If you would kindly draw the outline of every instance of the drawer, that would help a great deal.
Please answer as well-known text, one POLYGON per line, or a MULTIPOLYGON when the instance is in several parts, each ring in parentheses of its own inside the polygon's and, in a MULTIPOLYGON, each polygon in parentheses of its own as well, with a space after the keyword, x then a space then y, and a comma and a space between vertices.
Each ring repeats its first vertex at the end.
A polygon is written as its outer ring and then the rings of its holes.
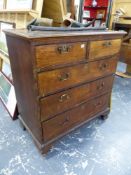
POLYGON ((71 108, 72 108, 75 106, 77 106, 83 102, 87 101, 88 99, 105 93, 111 91, 114 77, 112 76, 104 78, 90 83, 87 83, 78 87, 73 88, 56 94, 48 96, 44 98, 40 101, 41 115, 41 121, 47 120, 48 119, 71 108))
POLYGON ((86 61, 86 43, 72 43, 68 44, 52 45, 48 45, 38 46, 35 48, 36 52, 36 64, 37 68, 47 67, 66 64, 75 63, 82 61, 86 61))
POLYGON ((76 66, 68 67, 40 73, 38 75, 38 82, 39 94, 40 96, 44 96, 48 94, 62 90, 67 88, 72 87, 76 85, 90 81, 106 75, 114 73, 116 68, 117 62, 117 61, 116 57, 111 57, 113 58, 97 61, 84 64, 80 64, 76 66))
POLYGON ((102 96, 90 101, 83 104, 69 111, 57 116, 56 117, 51 119, 47 121, 42 124, 43 126, 44 140, 47 141, 52 139, 71 129, 76 126, 82 122, 87 120, 91 118, 99 112, 101 112, 109 107, 109 102, 110 94, 109 94, 102 96))
POLYGON ((113 55, 119 52, 121 47, 121 39, 116 39, 114 40, 109 40, 97 41, 93 41, 90 43, 89 60, 94 60, 99 59, 103 57, 113 55))

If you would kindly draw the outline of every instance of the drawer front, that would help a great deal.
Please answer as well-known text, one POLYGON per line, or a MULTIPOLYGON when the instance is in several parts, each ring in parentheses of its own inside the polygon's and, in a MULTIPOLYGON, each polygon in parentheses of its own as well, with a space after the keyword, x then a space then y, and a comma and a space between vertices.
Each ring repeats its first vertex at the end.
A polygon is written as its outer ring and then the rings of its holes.
POLYGON ((38 80, 39 94, 40 96, 44 96, 51 93, 71 87, 72 87, 78 84, 83 83, 88 81, 93 80, 102 76, 106 76, 106 75, 114 73, 116 68, 117 62, 116 56, 112 58, 88 63, 70 67, 59 69, 58 69, 51 71, 43 72, 38 74, 38 80))
POLYGON ((41 121, 47 120, 48 119, 55 115, 56 115, 76 106, 81 103, 87 101, 89 98, 94 97, 98 95, 103 94, 107 92, 111 91, 114 77, 112 76, 104 78, 90 83, 87 83, 81 86, 77 87, 61 92, 54 95, 51 95, 42 99, 40 102, 41 110, 41 121))
POLYGON ((96 41, 92 41, 90 44, 89 59, 90 60, 94 60, 102 58, 100 57, 110 56, 108 55, 113 55, 119 52, 121 47, 121 39, 118 39, 114 40, 110 40, 96 41))
POLYGON ((72 128, 76 126, 82 122, 89 119, 95 115, 99 112, 101 112, 106 109, 108 108, 110 95, 108 94, 106 95, 105 95, 90 101, 81 105, 80 106, 69 111, 57 116, 56 117, 45 122, 43 122, 43 126, 44 140, 47 141, 52 139, 67 131, 72 128))
POLYGON ((52 45, 37 46, 36 49, 36 64, 37 68, 47 67, 54 66, 61 64, 66 64, 78 62, 83 61, 83 62, 86 61, 86 43, 72 43, 70 44, 52 45))

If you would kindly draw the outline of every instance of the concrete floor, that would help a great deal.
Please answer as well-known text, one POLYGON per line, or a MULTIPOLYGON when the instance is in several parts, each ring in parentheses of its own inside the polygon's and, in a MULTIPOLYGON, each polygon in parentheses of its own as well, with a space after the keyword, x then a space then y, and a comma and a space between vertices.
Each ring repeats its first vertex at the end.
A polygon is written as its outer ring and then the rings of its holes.
MULTIPOLYGON (((108 119, 105 121, 98 119, 92 121, 68 135, 59 140, 50 152, 44 157, 39 153, 32 140, 28 132, 23 131, 19 126, 18 120, 13 123, 1 103, 0 105, 0 175, 131 175, 131 79, 123 79, 116 76, 115 83, 113 90, 112 103, 112 109, 108 119)), ((123 69, 123 65, 119 63, 119 69, 123 69)))

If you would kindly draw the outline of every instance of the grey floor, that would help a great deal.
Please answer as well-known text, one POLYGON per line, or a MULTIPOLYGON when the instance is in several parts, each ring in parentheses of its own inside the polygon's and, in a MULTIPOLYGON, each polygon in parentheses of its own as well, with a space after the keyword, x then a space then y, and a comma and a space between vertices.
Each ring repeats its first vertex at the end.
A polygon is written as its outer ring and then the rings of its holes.
MULTIPOLYGON (((9 117, 1 103, 0 106, 0 175, 131 175, 131 79, 124 79, 116 77, 114 86, 113 90, 112 103, 112 109, 108 119, 105 121, 98 119, 92 121, 68 135, 63 138, 57 142, 49 153, 44 157, 39 153, 34 144, 29 134, 20 128, 18 120, 14 122, 9 117)), ((119 63, 119 69, 123 69, 124 65, 119 63)))

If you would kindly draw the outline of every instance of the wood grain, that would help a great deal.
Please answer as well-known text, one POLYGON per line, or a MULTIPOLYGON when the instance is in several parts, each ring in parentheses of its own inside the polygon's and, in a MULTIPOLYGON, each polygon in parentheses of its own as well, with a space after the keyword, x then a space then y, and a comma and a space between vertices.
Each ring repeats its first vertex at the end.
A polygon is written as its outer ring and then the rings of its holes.
POLYGON ((117 59, 116 57, 112 57, 112 58, 84 64, 81 64, 76 66, 58 69, 51 71, 43 72, 38 74, 38 78, 39 94, 41 96, 45 96, 52 93, 68 88, 72 87, 81 83, 84 83, 89 81, 94 80, 103 76, 110 75, 108 74, 113 74, 115 71, 117 63, 117 59))
POLYGON ((96 42, 98 40, 118 39, 122 39, 125 34, 126 36, 126 32, 122 31, 117 32, 111 31, 87 31, 89 30, 85 31, 81 32, 81 31, 68 32, 58 31, 33 31, 29 32, 28 30, 24 29, 15 29, 13 30, 5 30, 5 33, 9 35, 16 36, 32 42, 33 45, 38 45, 51 43, 62 43, 77 42, 81 41, 81 42, 85 41, 85 42, 89 41, 93 41, 92 40, 96 42))
POLYGON ((18 105, 18 109, 21 116, 23 120, 27 125, 30 130, 30 131, 36 140, 38 140, 41 144, 42 142, 42 134, 41 125, 38 118, 38 104, 36 100, 37 96, 36 90, 35 87, 35 81, 32 67, 33 57, 31 53, 31 48, 30 44, 26 41, 18 39, 14 37, 7 36, 7 43, 9 50, 9 54, 11 63, 11 67, 13 76, 13 80, 16 94, 16 97, 18 105))
POLYGON ((125 33, 126 32, 109 32, 105 31, 97 32, 99 31, 77 32, 43 32, 35 31, 33 32, 25 30, 13 30, 9 31, 6 31, 7 41, 12 71, 19 111, 21 116, 20 119, 26 128, 31 134, 38 148, 43 152, 47 151, 53 142, 67 133, 76 128, 77 128, 88 121, 100 115, 106 115, 109 113, 110 105, 109 105, 113 79, 113 76, 115 72, 118 59, 119 48, 108 50, 107 54, 101 47, 97 54, 97 51, 94 56, 101 56, 94 59, 88 59, 88 54, 90 47, 88 47, 90 42, 103 42, 107 40, 120 40, 125 33), (82 51, 79 47, 83 42, 87 46, 82 51), (56 50, 61 46, 58 56, 56 50), (72 47, 68 50, 68 47, 71 43, 72 47), (116 55, 111 56, 110 51, 116 55), (44 66, 48 67, 48 69, 44 69, 44 66))
POLYGON ((83 61, 83 62, 86 61, 86 43, 81 43, 77 42, 79 43, 60 44, 56 45, 46 45, 38 46, 34 49, 36 49, 36 66, 37 68, 48 67, 57 65, 62 64, 60 65, 66 64, 83 61))
POLYGON ((121 56, 123 60, 126 64, 131 65, 131 44, 129 43, 122 43, 121 52, 121 56))
POLYGON ((89 58, 90 60, 94 60, 101 59, 103 57, 116 54, 120 51, 121 45, 121 41, 120 39, 117 39, 113 40, 109 40, 97 41, 93 41, 90 43, 90 47, 89 58))
POLYGON ((74 109, 73 109, 62 114, 57 116, 54 118, 45 122, 43 122, 44 137, 44 141, 47 141, 52 139, 60 135, 60 134, 65 132, 71 128, 75 127, 77 125, 81 122, 85 120, 87 120, 97 113, 108 108, 109 100, 110 95, 108 94, 105 95, 100 97, 83 104, 74 109))
POLYGON ((47 120, 55 115, 65 111, 74 107, 85 101, 89 100, 89 99, 107 92, 111 91, 114 77, 112 76, 108 76, 110 77, 103 78, 93 82, 89 83, 67 90, 61 92, 44 98, 40 101, 41 107, 41 121, 47 120))

